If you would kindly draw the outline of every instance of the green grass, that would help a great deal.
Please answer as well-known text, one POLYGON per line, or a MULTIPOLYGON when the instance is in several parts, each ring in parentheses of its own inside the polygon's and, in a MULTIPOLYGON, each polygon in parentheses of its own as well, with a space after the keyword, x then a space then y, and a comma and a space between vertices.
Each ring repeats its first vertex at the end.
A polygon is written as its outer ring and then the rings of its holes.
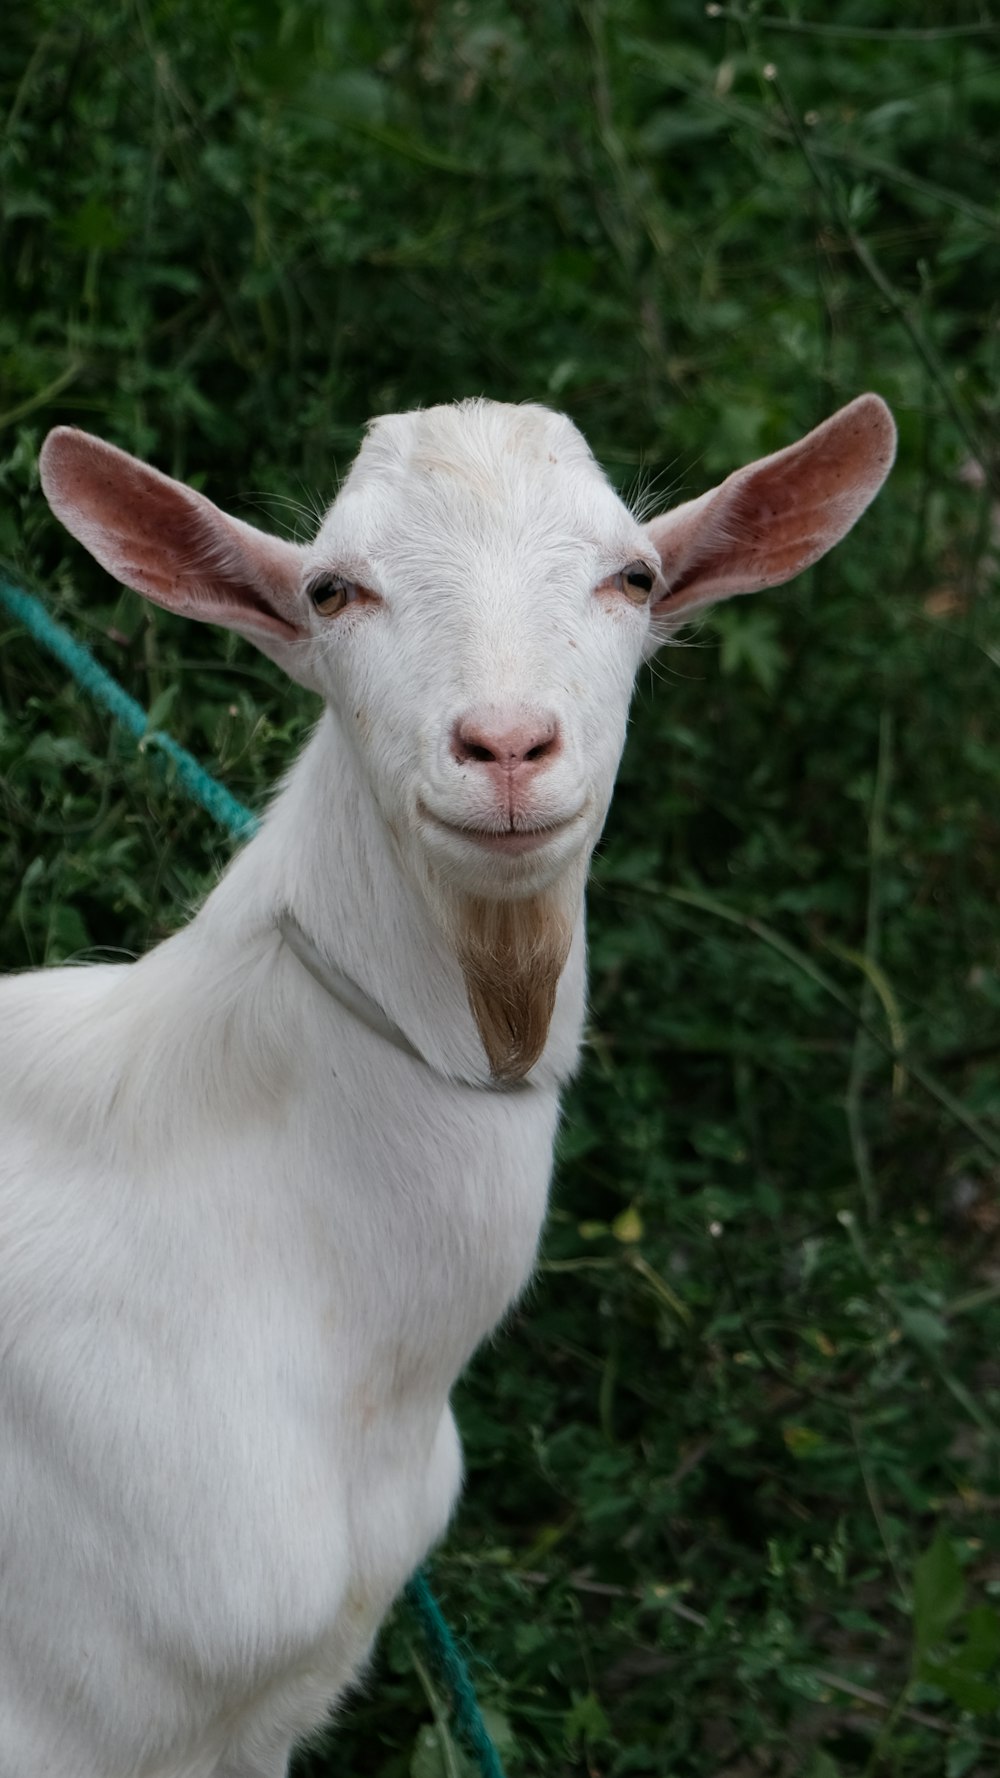
MULTIPOLYGON (((1000 1753, 1000 721, 996 418, 1000 383, 1000 19, 969 3, 838 5, 691 8, 675 0, 320 3, 28 0, 1 36, 0 552, 11 579, 38 588, 139 699, 241 797, 258 806, 313 720, 306 698, 233 640, 172 621, 112 587, 46 515, 34 463, 48 425, 76 422, 191 478, 244 517, 294 531, 330 496, 370 413, 474 393, 546 400, 573 415, 618 483, 679 499, 793 437, 864 387, 884 393, 901 423, 900 463, 878 504, 831 560, 787 591, 726 607, 644 677, 591 899, 592 1023, 586 1068, 568 1101, 544 1262, 529 1297, 457 1391, 470 1475, 460 1514, 433 1571, 446 1610, 468 1641, 512 1774, 726 1778, 990 1774, 1000 1753)), ((7 624, 0 631, 0 962, 6 968, 149 944, 181 922, 227 854, 221 836, 7 624)), ((300 1773, 430 1777, 463 1770, 403 1613, 386 1630, 372 1681, 300 1773)))

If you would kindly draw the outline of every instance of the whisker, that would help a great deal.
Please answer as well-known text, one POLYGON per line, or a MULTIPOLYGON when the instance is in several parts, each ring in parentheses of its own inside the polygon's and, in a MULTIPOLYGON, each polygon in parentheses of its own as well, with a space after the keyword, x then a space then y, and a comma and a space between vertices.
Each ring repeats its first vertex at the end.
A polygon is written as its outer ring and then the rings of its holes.
MULTIPOLYGON (((307 527, 307 536, 311 537, 321 525, 328 509, 318 492, 303 487, 304 500, 288 494, 273 492, 261 492, 254 494, 247 494, 242 497, 246 505, 255 506, 265 511, 283 508, 296 516, 307 527)), ((296 541, 303 541, 302 536, 296 535, 296 541)), ((301 528, 297 526, 296 533, 301 528)))
POLYGON ((645 523, 661 512, 689 497, 686 491, 693 471, 697 468, 700 456, 677 472, 677 465, 683 461, 678 456, 654 472, 642 464, 620 495, 639 523, 645 523))

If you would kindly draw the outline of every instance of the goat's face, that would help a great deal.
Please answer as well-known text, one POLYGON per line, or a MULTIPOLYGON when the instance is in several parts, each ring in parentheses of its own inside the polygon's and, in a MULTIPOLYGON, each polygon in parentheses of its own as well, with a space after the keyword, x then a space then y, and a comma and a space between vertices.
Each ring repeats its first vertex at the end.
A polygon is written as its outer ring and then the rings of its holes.
POLYGON ((547 894, 562 879, 578 883, 607 811, 638 663, 692 610, 715 599, 787 580, 817 558, 848 529, 879 487, 892 461, 895 429, 883 402, 872 395, 860 397, 795 445, 733 474, 720 488, 642 526, 617 498, 572 423, 547 409, 474 401, 377 421, 314 543, 303 547, 274 539, 220 512, 205 498, 96 439, 64 427, 49 435, 41 459, 43 486, 57 514, 111 572, 159 604, 245 633, 335 707, 405 864, 429 890, 509 904, 547 894))
POLYGON ((648 536, 613 492, 576 429, 566 419, 540 408, 473 402, 377 421, 302 566, 303 600, 310 632, 310 677, 339 712, 395 840, 419 875, 476 897, 522 897, 546 890, 594 845, 606 813, 623 741, 631 689, 650 627, 650 597, 659 577, 659 557, 648 536))

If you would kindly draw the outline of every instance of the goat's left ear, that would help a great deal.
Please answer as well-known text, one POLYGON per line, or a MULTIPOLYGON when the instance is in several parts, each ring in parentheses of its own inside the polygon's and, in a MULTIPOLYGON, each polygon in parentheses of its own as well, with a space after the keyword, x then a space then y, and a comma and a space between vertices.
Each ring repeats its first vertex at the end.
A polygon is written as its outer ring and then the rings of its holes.
POLYGON ((734 472, 716 489, 648 523, 646 530, 661 556, 664 586, 652 609, 651 650, 668 638, 678 622, 700 607, 733 595, 781 585, 814 563, 844 536, 881 488, 895 457, 896 430, 890 411, 880 397, 870 393, 858 397, 795 444, 734 472))

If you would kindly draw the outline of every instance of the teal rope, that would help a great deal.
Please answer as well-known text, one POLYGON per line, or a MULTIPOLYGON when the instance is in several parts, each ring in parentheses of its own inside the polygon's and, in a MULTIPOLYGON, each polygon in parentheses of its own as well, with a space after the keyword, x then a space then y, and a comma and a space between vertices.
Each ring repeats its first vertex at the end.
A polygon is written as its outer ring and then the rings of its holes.
POLYGON ((112 715, 140 744, 142 751, 152 748, 172 761, 178 781, 192 799, 235 839, 250 838, 259 825, 257 817, 216 781, 190 753, 164 732, 149 729, 147 713, 95 659, 89 650, 51 617, 42 603, 35 597, 0 580, 0 601, 36 641, 63 664, 80 687, 99 705, 112 715))
MULTIPOLYGON (((42 603, 33 595, 0 580, 0 602, 31 636, 65 666, 79 687, 108 712, 145 748, 153 747, 172 761, 179 781, 187 794, 236 840, 250 838, 260 825, 257 817, 212 777, 191 754, 165 733, 149 730, 147 713, 94 658, 90 651, 50 616, 42 603)), ((477 1760, 484 1778, 505 1778, 501 1761, 485 1724, 466 1663, 424 1573, 421 1569, 406 1586, 405 1597, 424 1633, 438 1679, 451 1698, 456 1727, 477 1760)))
POLYGON ((450 1694, 456 1727, 478 1762, 483 1778, 504 1778, 504 1771, 495 1745, 486 1727, 466 1663, 459 1650, 452 1632, 430 1588, 425 1572, 421 1569, 408 1583, 405 1596, 421 1627, 433 1658, 437 1675, 450 1694))

